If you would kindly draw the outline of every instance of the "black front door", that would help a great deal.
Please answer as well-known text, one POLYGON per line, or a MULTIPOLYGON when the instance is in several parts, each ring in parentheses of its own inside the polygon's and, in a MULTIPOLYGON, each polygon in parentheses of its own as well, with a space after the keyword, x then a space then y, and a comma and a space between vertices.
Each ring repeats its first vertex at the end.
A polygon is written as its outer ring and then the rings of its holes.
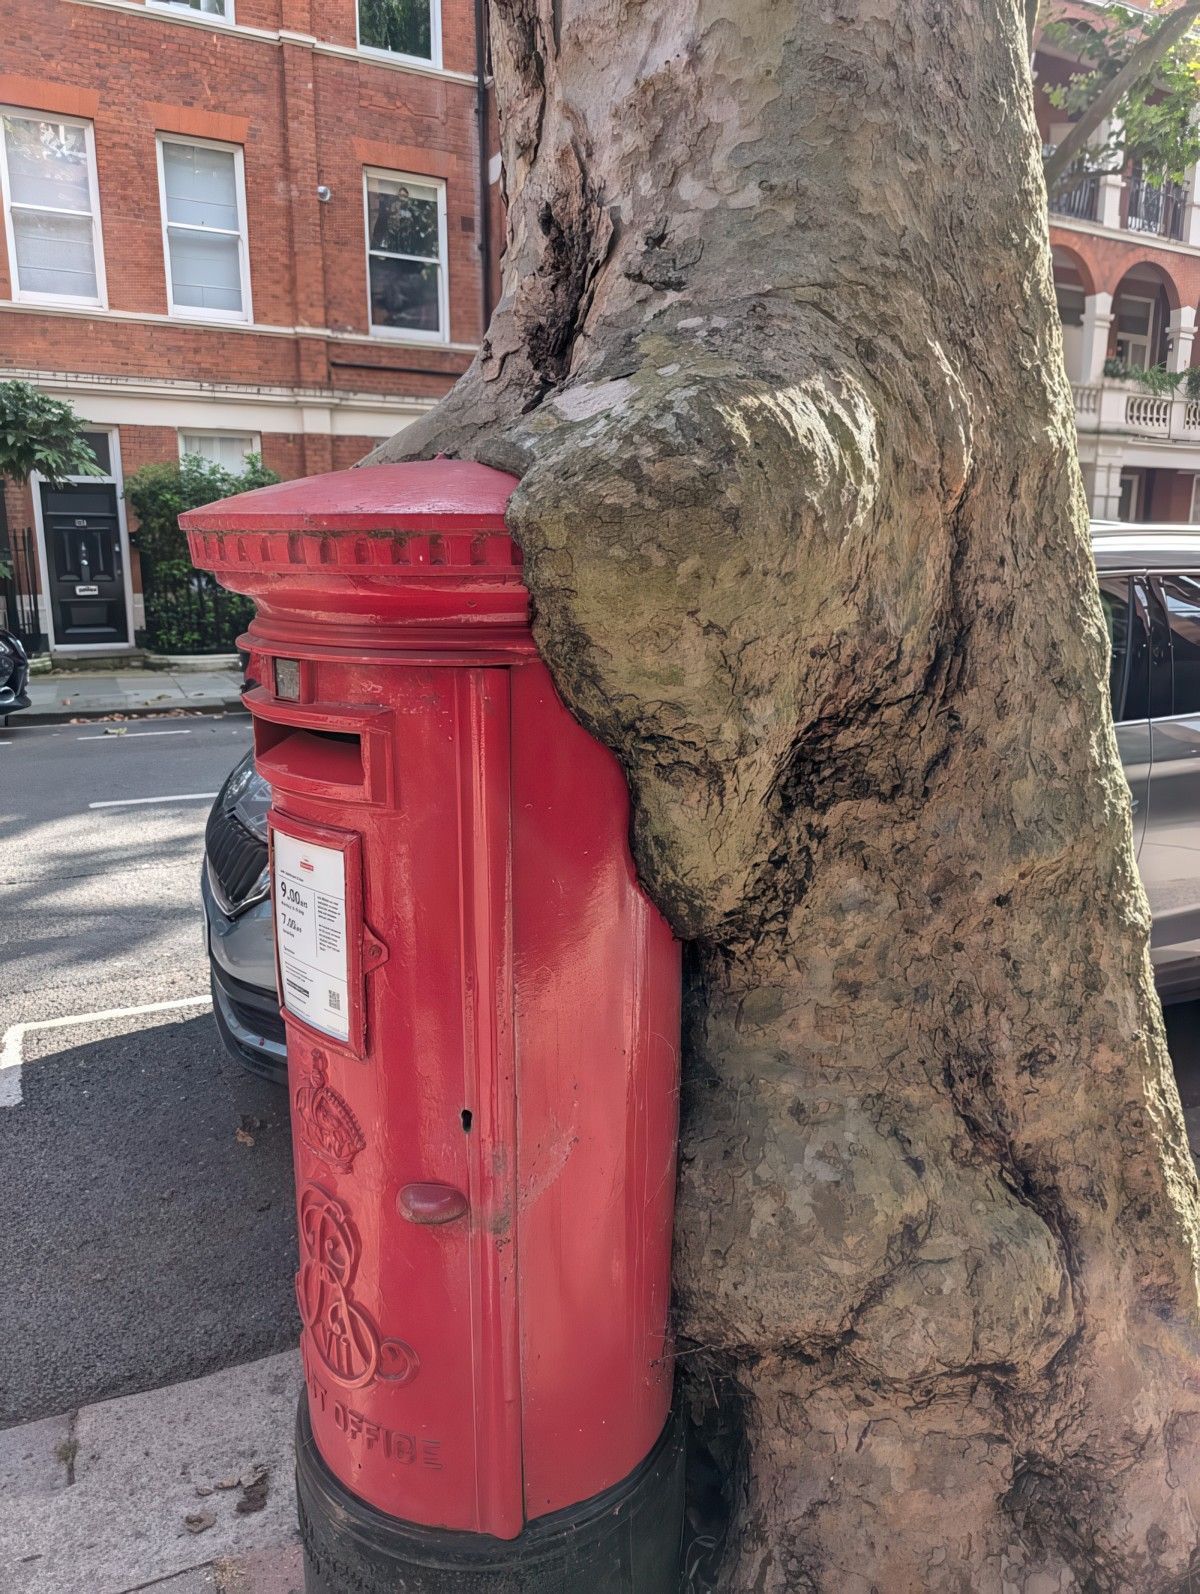
POLYGON ((129 640, 121 552, 116 485, 89 481, 40 487, 56 646, 126 644, 129 640))

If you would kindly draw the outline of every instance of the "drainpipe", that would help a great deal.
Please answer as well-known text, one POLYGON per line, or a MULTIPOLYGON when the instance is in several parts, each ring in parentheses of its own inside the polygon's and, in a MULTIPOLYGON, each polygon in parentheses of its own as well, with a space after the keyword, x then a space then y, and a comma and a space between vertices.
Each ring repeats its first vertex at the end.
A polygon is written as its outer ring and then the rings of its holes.
POLYGON ((479 253, 481 273, 482 338, 489 325, 493 306, 491 296, 492 244, 490 224, 490 186, 488 178, 486 67, 488 55, 486 33, 486 0, 475 0, 475 42, 476 110, 478 138, 479 219, 480 229, 479 253))

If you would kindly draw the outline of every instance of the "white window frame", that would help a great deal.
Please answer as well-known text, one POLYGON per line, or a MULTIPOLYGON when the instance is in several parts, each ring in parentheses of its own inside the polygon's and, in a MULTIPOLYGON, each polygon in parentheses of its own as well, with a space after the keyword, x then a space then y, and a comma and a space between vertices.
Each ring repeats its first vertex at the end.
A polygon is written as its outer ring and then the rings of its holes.
POLYGON ((171 317, 222 323, 247 323, 253 320, 244 170, 244 151, 240 145, 196 137, 159 132, 156 136, 156 157, 158 176, 162 241, 168 312, 171 317), (176 305, 174 299, 170 247, 171 228, 211 235, 215 230, 190 224, 169 222, 168 216, 163 147, 167 143, 189 148, 202 147, 233 154, 234 159, 235 189, 238 217, 239 273, 242 296, 242 310, 237 312, 186 305, 176 305))
POLYGON ((181 0, 144 0, 145 8, 177 13, 191 13, 194 17, 215 26, 233 26, 235 22, 235 0, 225 0, 227 10, 227 14, 223 15, 196 10, 181 0))
POLYGON ((434 176, 402 172, 376 166, 364 166, 362 184, 367 310, 367 323, 371 337, 406 343, 446 344, 450 342, 448 271, 447 186, 445 180, 434 176), (436 332, 376 325, 373 321, 370 273, 370 260, 373 254, 395 259, 408 259, 420 264, 430 263, 423 257, 401 255, 373 249, 370 241, 369 182, 370 177, 380 177, 399 182, 408 182, 435 189, 437 194, 439 257, 439 292, 438 297, 440 330, 436 332))
MULTIPOLYGON (((108 309, 94 125, 91 120, 26 107, 0 105, 0 118, 7 116, 24 120, 56 122, 64 126, 80 127, 84 130, 91 209, 92 239, 97 292, 95 297, 21 289, 12 214, 14 208, 7 142, 0 120, 0 176, 2 180, 5 236, 10 264, 12 302, 49 305, 70 305, 108 309)), ((17 203, 15 209, 47 212, 44 207, 17 203)), ((62 211, 57 214, 82 216, 84 212, 62 211)))
POLYGON ((361 19, 360 0, 354 0, 357 48, 361 53, 379 59, 412 63, 439 71, 443 69, 442 44, 441 0, 429 0, 431 16, 431 56, 427 58, 389 50, 363 43, 361 35, 361 19))
POLYGON ((188 456, 184 444, 184 436, 228 438, 233 437, 246 438, 250 445, 245 452, 262 455, 261 434, 256 432, 244 432, 231 428, 195 427, 177 427, 177 442, 180 460, 188 456))
POLYGON ((1144 363, 1137 367, 1132 367, 1132 361, 1128 361, 1133 369, 1149 369, 1152 351, 1158 339, 1159 329, 1158 324, 1159 318, 1157 308, 1158 302, 1157 295, 1145 295, 1135 292, 1123 291, 1119 297, 1114 299, 1114 316, 1119 318, 1118 306, 1121 300, 1148 305, 1147 330, 1144 336, 1137 334, 1123 333, 1118 326, 1116 336, 1118 342, 1125 342, 1127 349, 1131 340, 1140 347, 1144 346, 1144 363))

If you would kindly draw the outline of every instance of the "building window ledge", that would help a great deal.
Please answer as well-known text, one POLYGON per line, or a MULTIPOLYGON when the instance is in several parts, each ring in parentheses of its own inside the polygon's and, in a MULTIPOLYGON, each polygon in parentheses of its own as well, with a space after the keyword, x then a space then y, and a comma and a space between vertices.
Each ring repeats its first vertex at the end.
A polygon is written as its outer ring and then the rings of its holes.
POLYGON ((473 73, 455 71, 413 58, 320 40, 310 35, 283 30, 275 31, 228 21, 221 17, 168 6, 147 4, 142 0, 68 0, 68 3, 138 15, 169 24, 215 31, 250 41, 280 46, 290 43, 311 49, 315 53, 356 60, 367 66, 430 77, 474 87, 477 79, 473 73))
POLYGON ((479 351, 477 343, 432 341, 425 337, 398 332, 383 339, 371 332, 336 330, 325 327, 297 325, 289 326, 255 322, 220 321, 177 314, 132 311, 95 306, 65 305, 58 301, 37 304, 0 299, 0 312, 81 317, 86 319, 115 320, 155 325, 167 325, 217 333, 238 333, 291 338, 311 338, 376 346, 382 341, 391 347, 407 347, 417 350, 473 355, 479 351))

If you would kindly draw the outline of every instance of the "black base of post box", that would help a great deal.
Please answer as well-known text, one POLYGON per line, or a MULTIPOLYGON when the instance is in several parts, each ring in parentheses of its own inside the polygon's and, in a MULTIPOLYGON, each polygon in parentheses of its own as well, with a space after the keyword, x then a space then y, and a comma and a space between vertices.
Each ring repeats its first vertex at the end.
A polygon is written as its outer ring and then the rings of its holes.
POLYGON ((304 1545, 306 1594, 574 1594, 678 1594, 684 1503, 684 1447, 681 1423, 674 1412, 651 1453, 625 1480, 586 1501, 535 1520, 514 1540, 421 1526, 388 1516, 352 1495, 331 1473, 315 1448, 305 1396, 301 1395, 297 1426, 297 1487, 300 1525, 304 1545))

